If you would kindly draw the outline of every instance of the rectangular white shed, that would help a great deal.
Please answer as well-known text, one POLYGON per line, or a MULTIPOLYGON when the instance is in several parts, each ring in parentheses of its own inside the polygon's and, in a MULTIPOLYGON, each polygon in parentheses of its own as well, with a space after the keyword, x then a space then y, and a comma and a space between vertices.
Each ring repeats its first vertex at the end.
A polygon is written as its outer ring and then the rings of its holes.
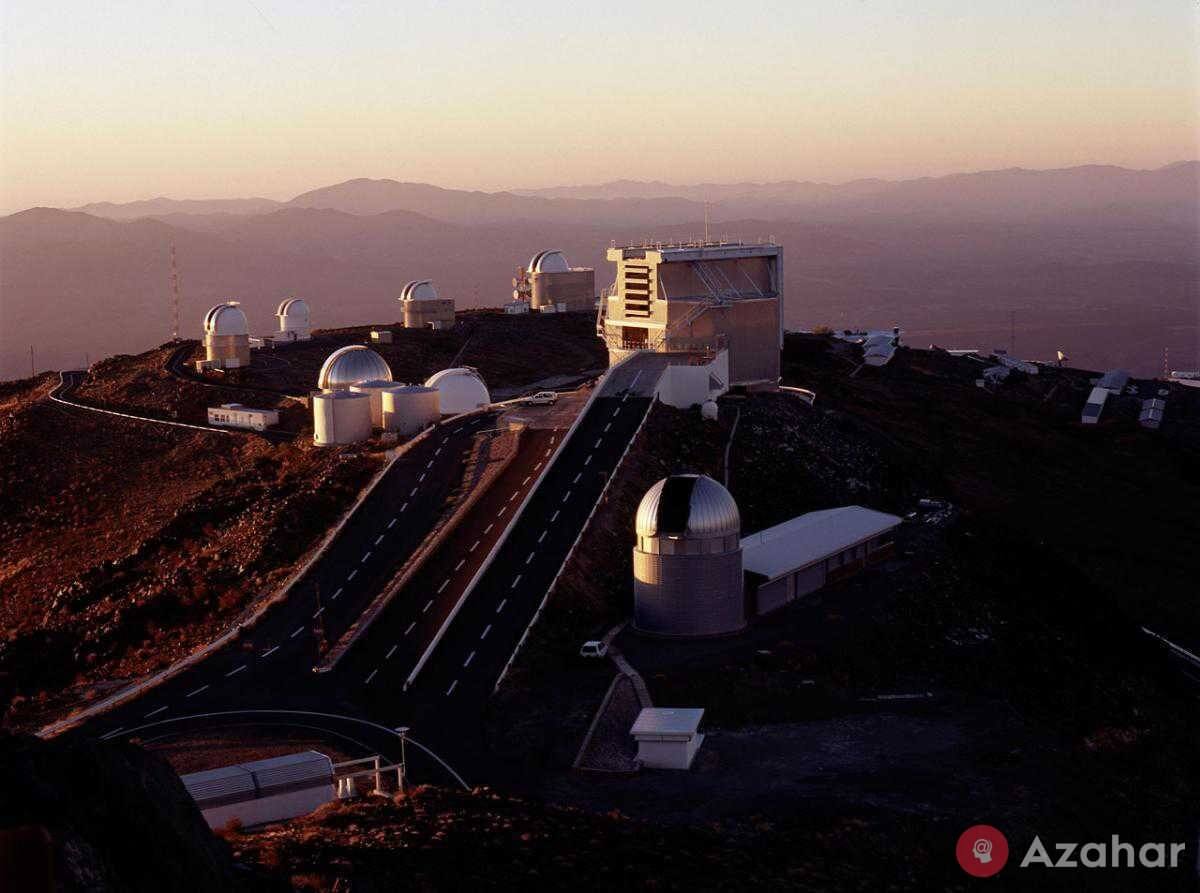
POLYGON ((316 751, 306 751, 288 755, 188 774, 181 777, 182 782, 197 804, 210 828, 220 828, 235 818, 248 826, 283 820, 307 814, 334 798, 334 772, 331 758, 316 751))
POLYGON ((701 708, 651 708, 642 708, 630 731, 638 745, 637 761, 644 767, 685 770, 689 768, 705 736, 698 731, 705 711, 701 708))

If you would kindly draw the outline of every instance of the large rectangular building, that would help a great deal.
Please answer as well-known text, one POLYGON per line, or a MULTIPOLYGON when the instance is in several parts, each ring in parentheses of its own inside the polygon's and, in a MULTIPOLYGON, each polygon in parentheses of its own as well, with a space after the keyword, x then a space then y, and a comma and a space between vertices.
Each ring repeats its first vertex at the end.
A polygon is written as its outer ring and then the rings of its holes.
POLYGON ((613 364, 639 348, 661 352, 694 352, 712 355, 724 347, 729 351, 730 385, 777 384, 780 374, 780 352, 782 345, 782 248, 777 244, 706 243, 612 247, 606 257, 616 264, 616 282, 602 295, 596 331, 605 341, 613 364))

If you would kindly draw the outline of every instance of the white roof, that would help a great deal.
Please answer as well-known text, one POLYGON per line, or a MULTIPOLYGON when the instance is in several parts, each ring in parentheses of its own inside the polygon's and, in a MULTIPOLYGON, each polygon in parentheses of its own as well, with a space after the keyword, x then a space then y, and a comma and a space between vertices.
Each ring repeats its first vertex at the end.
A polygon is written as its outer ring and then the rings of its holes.
POLYGON ((205 316, 203 326, 206 334, 221 335, 248 335, 248 327, 247 320, 237 301, 227 301, 212 307, 205 316))
POLYGON ((202 808, 207 804, 216 805, 213 801, 236 802, 254 799, 271 794, 273 789, 286 788, 332 781, 333 767, 330 757, 312 750, 183 775, 181 779, 185 787, 202 808))
POLYGON ((704 708, 651 708, 642 708, 629 733, 636 737, 652 736, 675 737, 689 737, 696 734, 704 714, 704 708))
POLYGON ((858 506, 846 506, 837 508, 806 513, 783 523, 741 539, 744 569, 760 574, 770 580, 806 566, 894 528, 903 522, 900 517, 858 506))
POLYGON ((435 288, 430 278, 425 280, 414 280, 406 284, 399 299, 401 301, 437 300, 438 296, 435 288))

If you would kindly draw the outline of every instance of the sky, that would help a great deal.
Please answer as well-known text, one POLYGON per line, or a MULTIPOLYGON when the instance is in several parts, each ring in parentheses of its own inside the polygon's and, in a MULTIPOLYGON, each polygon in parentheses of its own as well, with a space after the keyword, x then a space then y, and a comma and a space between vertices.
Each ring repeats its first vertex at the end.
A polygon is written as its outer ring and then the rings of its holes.
POLYGON ((971 0, 814 0, 744 4, 691 2, 497 3, 254 0, 61 2, 6 0, 0 10, 0 211, 148 198, 289 197, 309 189, 356 177, 389 178, 487 190, 592 183, 621 178, 681 182, 799 179, 840 182, 860 177, 899 178, 1018 166, 1040 168, 1102 162, 1144 168, 1200 157, 1200 4, 1195 0, 971 0))

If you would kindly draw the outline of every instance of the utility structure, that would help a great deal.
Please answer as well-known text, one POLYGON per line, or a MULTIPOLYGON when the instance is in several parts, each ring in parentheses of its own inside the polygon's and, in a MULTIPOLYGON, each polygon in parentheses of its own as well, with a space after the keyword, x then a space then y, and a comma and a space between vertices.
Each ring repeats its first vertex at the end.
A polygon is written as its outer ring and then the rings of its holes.
POLYGON ((180 281, 177 263, 176 247, 174 242, 171 242, 169 252, 170 274, 170 285, 172 294, 173 316, 172 341, 178 342, 180 338, 180 281))
POLYGON ((638 350, 711 356, 726 348, 729 354, 729 385, 775 385, 779 378, 783 331, 782 316, 783 251, 773 242, 754 243, 705 240, 701 242, 655 243, 610 247, 606 258, 616 264, 616 279, 601 295, 597 316, 597 332, 608 348, 611 364, 638 350))
POLYGON ((572 267, 561 250, 552 249, 538 252, 530 260, 526 267, 518 269, 517 276, 513 281, 514 289, 513 294, 514 302, 526 302, 531 310, 542 313, 592 311, 596 304, 595 269, 588 267, 572 267))

